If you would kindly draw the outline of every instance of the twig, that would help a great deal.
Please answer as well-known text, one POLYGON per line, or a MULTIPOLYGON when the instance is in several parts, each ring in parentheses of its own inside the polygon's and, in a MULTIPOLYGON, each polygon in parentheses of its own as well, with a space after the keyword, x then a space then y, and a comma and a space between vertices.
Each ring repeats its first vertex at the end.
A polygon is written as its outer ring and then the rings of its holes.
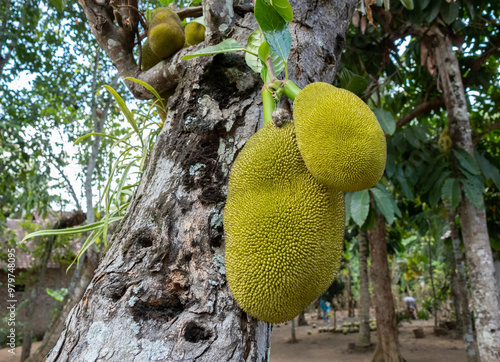
POLYGON ((500 123, 496 123, 486 129, 485 131, 479 134, 474 138, 473 142, 473 146, 476 147, 476 146, 485 135, 495 130, 500 129, 500 123))

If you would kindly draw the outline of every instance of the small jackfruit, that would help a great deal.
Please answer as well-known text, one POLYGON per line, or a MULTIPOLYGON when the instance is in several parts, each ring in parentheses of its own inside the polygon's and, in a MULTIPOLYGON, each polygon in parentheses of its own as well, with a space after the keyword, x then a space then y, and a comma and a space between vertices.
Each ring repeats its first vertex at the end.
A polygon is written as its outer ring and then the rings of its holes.
POLYGON ((446 154, 449 152, 452 147, 452 140, 450 136, 449 135, 449 131, 448 127, 445 127, 442 132, 438 140, 438 148, 440 152, 446 154))
POLYGON ((383 175, 386 162, 386 141, 384 133, 375 115, 361 99, 347 90, 338 88, 326 83, 317 82, 309 84, 296 96, 293 106, 293 112, 298 146, 308 170, 324 185, 346 192, 353 192, 369 188, 375 185, 383 175))
POLYGON ((158 58, 152 51, 147 38, 142 47, 142 53, 141 70, 146 71, 150 69, 160 62, 161 60, 162 59, 158 58))
POLYGON ((162 59, 171 56, 183 47, 185 42, 185 38, 184 29, 181 21, 177 14, 172 10, 168 8, 159 8, 152 12, 150 27, 148 33, 149 44, 153 53, 159 58, 162 59))
POLYGON ((187 46, 196 45, 204 41, 205 33, 205 26, 197 22, 193 21, 192 21, 186 25, 185 30, 185 34, 186 42, 187 46))
POLYGON ((249 139, 233 165, 228 186, 228 194, 224 214, 224 227, 226 243, 225 259, 227 280, 233 296, 240 307, 251 316, 270 323, 280 323, 294 318, 330 286, 338 269, 341 258, 345 218, 343 192, 324 187, 308 171, 297 147, 293 122, 287 121, 280 129, 271 122, 267 123, 249 139))

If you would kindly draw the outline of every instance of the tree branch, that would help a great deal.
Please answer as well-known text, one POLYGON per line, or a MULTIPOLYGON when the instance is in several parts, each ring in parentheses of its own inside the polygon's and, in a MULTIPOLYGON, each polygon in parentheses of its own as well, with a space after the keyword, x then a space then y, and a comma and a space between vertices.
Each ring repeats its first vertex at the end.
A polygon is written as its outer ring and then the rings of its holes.
POLYGON ((443 107, 445 103, 443 98, 436 98, 422 103, 417 106, 410 112, 406 114, 397 120, 396 125, 397 127, 401 127, 407 124, 415 118, 436 109, 443 107))
POLYGON ((485 135, 495 130, 500 129, 500 123, 495 123, 489 127, 483 132, 482 132, 476 136, 473 140, 473 145, 475 149, 476 146, 485 135))
MULTIPOLYGON (((139 79, 151 85, 157 92, 161 94, 170 89, 175 88, 188 63, 180 60, 183 56, 193 51, 189 49, 182 49, 172 57, 162 61, 154 67, 146 71, 140 71, 134 56, 135 36, 137 32, 132 34, 126 19, 123 19, 124 28, 115 26, 112 8, 101 4, 97 4, 95 0, 78 0, 84 11, 89 23, 90 28, 94 35, 101 49, 103 49, 109 57, 118 71, 121 78, 132 77, 139 79)), ((149 99, 154 96, 142 86, 134 82, 128 81, 124 82, 137 99, 149 99)), ((183 17, 202 15, 200 7, 182 10, 179 15, 183 17)), ((125 0, 119 0, 117 5, 131 5, 125 0)), ((135 17, 128 22, 137 24, 135 17)), ((120 11, 129 10, 121 8, 120 11)))
POLYGON ((202 6, 197 6, 199 7, 190 7, 181 9, 177 11, 177 15, 182 19, 180 20, 190 17, 199 17, 203 15, 203 11, 202 6))
POLYGON ((56 168, 67 184, 71 195, 75 202, 77 209, 77 210, 81 210, 81 207, 78 198, 74 189, 70 181, 66 175, 65 174, 63 170, 60 166, 56 161, 52 162, 52 163, 54 166, 56 168))

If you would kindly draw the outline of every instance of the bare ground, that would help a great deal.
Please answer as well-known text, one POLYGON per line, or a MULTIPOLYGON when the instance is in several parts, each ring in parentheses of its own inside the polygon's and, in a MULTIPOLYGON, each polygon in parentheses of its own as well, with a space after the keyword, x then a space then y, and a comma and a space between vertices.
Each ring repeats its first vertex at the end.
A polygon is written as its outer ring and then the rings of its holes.
MULTIPOLYGON (((358 351, 348 352, 348 344, 357 342, 358 333, 344 334, 319 333, 317 329, 333 326, 332 317, 327 325, 323 321, 306 314, 309 326, 296 327, 296 336, 299 342, 291 345, 291 323, 274 326, 271 341, 271 362, 303 362, 307 361, 322 362, 370 362, 374 347, 366 351, 358 351), (311 327, 315 323, 317 328, 311 327)), ((444 361, 463 362, 467 361, 462 339, 453 339, 449 336, 442 336, 438 337, 433 333, 434 325, 433 320, 425 321, 418 320, 403 324, 399 329, 399 337, 402 357, 408 362, 440 362, 444 361), (421 326, 424 331, 424 339, 416 339, 412 331, 421 326)), ((371 332, 371 342, 375 343, 377 339, 376 332, 371 332)), ((337 325, 341 325, 348 318, 338 318, 337 325)))

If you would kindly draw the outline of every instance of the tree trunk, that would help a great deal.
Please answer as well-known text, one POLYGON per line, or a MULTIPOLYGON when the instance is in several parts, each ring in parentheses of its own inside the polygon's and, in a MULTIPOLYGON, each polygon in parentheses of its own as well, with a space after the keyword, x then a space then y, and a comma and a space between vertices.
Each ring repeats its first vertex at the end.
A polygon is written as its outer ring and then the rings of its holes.
POLYGON ((291 338, 290 343, 292 343, 293 344, 298 342, 297 338, 296 337, 295 320, 295 318, 294 317, 291 321, 291 338))
POLYGON ((347 273, 345 277, 346 277, 346 286, 345 293, 347 304, 348 317, 351 318, 355 316, 353 305, 352 286, 352 278, 350 266, 348 266, 350 265, 346 266, 347 273))
POLYGON ((465 349, 467 353, 467 358, 468 362, 475 362, 479 361, 477 346, 475 342, 475 338, 469 306, 469 300, 468 296, 466 275, 463 254, 461 249, 458 229, 455 222, 455 213, 449 210, 447 212, 447 218, 448 226, 451 232, 452 246, 453 250, 454 268, 457 287, 456 292, 458 298, 459 310, 459 319, 460 327, 465 349))
POLYGON ((368 267, 368 248, 367 231, 360 231, 359 240, 359 264, 360 274, 359 278, 360 282, 359 291, 360 295, 359 306, 360 325, 357 345, 363 347, 371 345, 370 334, 369 316, 370 301, 368 267))
POLYGON ((378 340, 375 352, 372 358, 372 362, 398 362, 403 360, 400 354, 396 316, 394 306, 394 299, 391 290, 391 284, 387 252, 385 229, 385 220, 383 215, 378 215, 374 228, 368 231, 369 247, 371 262, 371 271, 373 287, 373 293, 377 324, 377 336, 378 340))
POLYGON ((308 325, 307 321, 305 317, 305 310, 301 312, 298 317, 298 326, 306 326, 308 325))
MULTIPOLYGON (((483 362, 500 360, 500 349, 497 344, 500 339, 500 296, 495 274, 492 254, 487 227, 484 206, 479 209, 467 198, 462 189, 462 199, 458 208, 470 279, 472 301, 479 354, 480 358, 483 362)), ((471 131, 464 89, 458 61, 449 39, 445 34, 444 36, 436 25, 433 29, 435 35, 436 57, 438 67, 448 115, 450 136, 455 147, 462 148, 473 156, 473 145, 471 135, 471 131)))
MULTIPOLYGON (((118 59, 121 39, 107 41, 106 34, 116 31, 101 21, 109 18, 102 7, 89 0, 80 0, 99 44, 110 54, 122 76, 132 76, 158 84, 158 91, 171 88, 174 80, 178 81, 176 92, 169 100, 167 117, 149 158, 148 164, 127 214, 112 239, 111 244, 83 298, 73 309, 66 322, 66 329, 46 361, 72 361, 86 359, 137 361, 267 361, 269 353, 271 326, 248 316, 237 306, 228 289, 225 276, 222 216, 229 171, 236 155, 250 136, 259 128, 263 120, 260 77, 249 69, 241 52, 180 61, 180 57, 202 47, 183 49, 176 55, 146 72, 139 72, 132 65, 125 48, 118 59), (172 71, 183 72, 172 75, 172 71)), ((290 24, 293 47, 289 57, 288 74, 301 87, 313 81, 332 82, 336 65, 339 61, 346 31, 354 9, 355 1, 340 1, 318 2, 293 1, 294 23, 290 24)), ((203 4, 207 28, 205 45, 214 45, 229 35, 244 45, 251 31, 257 28, 250 1, 205 0, 203 4)), ((135 95, 142 96, 145 91, 130 85, 135 95)))

